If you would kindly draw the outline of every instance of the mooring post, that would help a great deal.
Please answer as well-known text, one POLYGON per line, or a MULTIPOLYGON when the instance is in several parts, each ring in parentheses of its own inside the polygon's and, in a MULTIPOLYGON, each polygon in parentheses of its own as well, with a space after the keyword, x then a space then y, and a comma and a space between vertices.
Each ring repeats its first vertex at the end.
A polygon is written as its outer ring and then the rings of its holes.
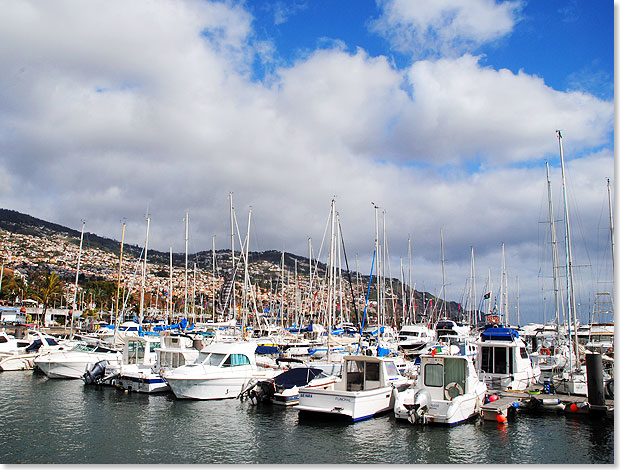
POLYGON ((604 385, 603 375, 602 358, 600 353, 586 353, 587 384, 588 400, 591 412, 596 413, 606 413, 604 385))

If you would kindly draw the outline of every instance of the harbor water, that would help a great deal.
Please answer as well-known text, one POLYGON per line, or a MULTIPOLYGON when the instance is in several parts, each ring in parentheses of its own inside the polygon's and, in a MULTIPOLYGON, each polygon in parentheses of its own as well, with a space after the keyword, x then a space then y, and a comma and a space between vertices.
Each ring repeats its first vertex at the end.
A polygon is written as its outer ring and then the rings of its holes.
POLYGON ((392 413, 353 424, 322 420, 300 419, 295 409, 267 405, 253 406, 247 401, 233 400, 209 401, 178 400, 170 393, 151 395, 123 392, 111 387, 86 387, 81 380, 52 380, 37 372, 0 372, 0 464, 61 464, 147 464, 152 463, 175 464, 351 464, 355 463, 392 464, 424 463, 431 464, 581 464, 614 462, 614 427, 612 419, 600 421, 556 415, 536 416, 519 414, 507 424, 485 421, 460 425, 451 428, 435 426, 413 426, 405 422, 396 422, 392 413))

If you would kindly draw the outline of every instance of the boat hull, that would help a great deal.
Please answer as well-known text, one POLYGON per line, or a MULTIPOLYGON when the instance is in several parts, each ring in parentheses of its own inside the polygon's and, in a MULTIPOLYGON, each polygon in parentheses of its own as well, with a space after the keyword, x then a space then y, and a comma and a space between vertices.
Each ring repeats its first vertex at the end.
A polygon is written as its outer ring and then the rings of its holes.
POLYGON ((166 379, 172 391, 177 398, 186 399, 209 400, 236 398, 253 377, 242 376, 238 377, 208 378, 176 378, 167 376, 166 379))
POLYGON ((296 408, 305 414, 319 414, 343 417, 348 420, 355 422, 363 420, 388 411, 393 407, 393 387, 391 385, 364 391, 318 390, 307 387, 299 388, 299 403, 296 408))

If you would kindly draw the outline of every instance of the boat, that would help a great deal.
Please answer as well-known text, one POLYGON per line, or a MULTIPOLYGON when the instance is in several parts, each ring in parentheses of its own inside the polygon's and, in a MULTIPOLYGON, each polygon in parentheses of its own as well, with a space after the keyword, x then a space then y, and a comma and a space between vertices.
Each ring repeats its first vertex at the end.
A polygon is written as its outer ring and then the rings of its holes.
POLYGON ((333 389, 334 384, 342 379, 335 375, 329 375, 325 373, 321 369, 312 367, 310 362, 310 364, 299 365, 283 372, 272 378, 258 381, 250 383, 240 395, 240 398, 248 397, 253 404, 266 403, 287 406, 293 406, 299 404, 299 388, 302 387, 326 390, 333 389))
POLYGON ((34 368, 34 360, 40 356, 54 351, 71 349, 66 343, 60 343, 52 336, 36 331, 32 331, 28 334, 35 339, 20 353, 0 358, 0 371, 7 371, 30 370, 34 368))
MULTIPOLYGON (((198 358, 199 352, 193 339, 187 335, 176 334, 172 335, 166 333, 159 336, 156 341, 150 343, 154 349, 155 356, 154 361, 152 356, 141 365, 139 364, 123 367, 118 377, 115 381, 115 385, 122 390, 134 391, 144 393, 156 393, 170 390, 168 383, 163 377, 164 372, 193 362, 198 358)), ((198 341, 201 349, 202 341, 198 341)))
POLYGON ((403 325, 399 333, 398 342, 398 348, 407 355, 411 355, 423 349, 427 344, 435 339, 435 332, 426 326, 421 324, 414 324, 412 325, 403 325))
POLYGON ((420 374, 414 387, 410 387, 401 392, 396 392, 394 407, 395 419, 406 420, 414 424, 424 424, 429 423, 453 425, 477 418, 480 414, 488 386, 480 380, 471 356, 463 355, 437 354, 425 354, 420 357, 420 374))
POLYGON ((256 363, 256 343, 239 341, 227 343, 212 343, 201 351, 195 363, 189 364, 164 372, 163 377, 168 383, 172 391, 177 398, 206 400, 211 399, 219 399, 236 398, 252 379, 266 379, 274 376, 275 369, 259 368, 256 363))
POLYGON ((380 357, 361 355, 344 357, 343 377, 340 382, 335 383, 332 390, 314 389, 310 387, 299 387, 299 403, 296 408, 300 411, 300 416, 318 415, 342 418, 348 421, 357 422, 390 411, 393 407, 393 390, 398 387, 404 387, 409 383, 408 379, 400 375, 393 359, 389 357, 380 357))
POLYGON ((524 390, 530 385, 537 383, 540 376, 540 369, 532 364, 525 344, 515 329, 503 327, 490 327, 481 333, 481 340, 478 344, 477 366, 479 375, 483 378, 489 389, 498 391, 507 390, 524 390))
POLYGON ((122 362, 118 363, 111 363, 105 359, 93 366, 82 375, 85 384, 104 384, 115 385, 119 388, 132 391, 153 392, 169 390, 167 384, 163 378, 153 370, 156 359, 156 350, 160 345, 159 336, 127 336, 124 341, 122 353, 122 362))
POLYGON ((78 379, 95 364, 106 359, 111 364, 119 364, 122 360, 122 353, 118 350, 99 345, 94 345, 83 343, 79 343, 71 349, 66 351, 59 351, 39 356, 34 361, 34 367, 40 370, 49 378, 59 378, 78 379))
POLYGON ((0 332, 0 357, 5 357, 10 356, 24 352, 31 342, 27 338, 20 339, 16 338, 12 335, 7 334, 4 330, 0 332))

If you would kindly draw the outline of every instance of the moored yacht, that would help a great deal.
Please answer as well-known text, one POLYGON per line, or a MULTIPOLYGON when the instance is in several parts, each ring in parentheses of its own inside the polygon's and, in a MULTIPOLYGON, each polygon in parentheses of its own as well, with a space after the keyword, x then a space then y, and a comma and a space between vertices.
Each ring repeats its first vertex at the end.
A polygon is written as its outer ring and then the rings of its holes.
POLYGON ((315 389, 308 387, 300 387, 299 392, 299 403, 297 407, 301 415, 318 415, 340 417, 354 422, 369 418, 393 409, 393 392, 394 388, 407 386, 408 379, 400 375, 394 362, 390 357, 358 356, 345 356, 342 381, 335 383, 332 390, 315 389))
POLYGON ((443 354, 421 355, 420 374, 414 386, 396 394, 394 408, 395 418, 409 421, 413 424, 421 424, 432 423, 454 425, 477 417, 480 413, 487 387, 485 383, 480 380, 471 356, 443 354))
POLYGON ((489 328, 481 333, 481 340, 478 344, 478 353, 477 364, 478 372, 485 382, 490 390, 525 390, 528 386, 537 382, 540 376, 540 369, 533 366, 524 342, 519 336, 517 331, 511 328, 500 328, 489 328))
POLYGON ((99 345, 91 345, 83 343, 79 343, 69 350, 53 352, 39 356, 34 361, 34 366, 41 371, 49 378, 65 378, 78 379, 95 364, 106 359, 111 364, 120 364, 123 355, 120 351, 99 345))
POLYGON ((269 378, 275 375, 276 370, 257 367, 255 352, 257 343, 243 342, 231 342, 229 343, 212 343, 201 351, 195 363, 186 365, 164 372, 163 376, 177 398, 204 399, 215 399, 236 398, 251 380, 257 380, 269 378))

